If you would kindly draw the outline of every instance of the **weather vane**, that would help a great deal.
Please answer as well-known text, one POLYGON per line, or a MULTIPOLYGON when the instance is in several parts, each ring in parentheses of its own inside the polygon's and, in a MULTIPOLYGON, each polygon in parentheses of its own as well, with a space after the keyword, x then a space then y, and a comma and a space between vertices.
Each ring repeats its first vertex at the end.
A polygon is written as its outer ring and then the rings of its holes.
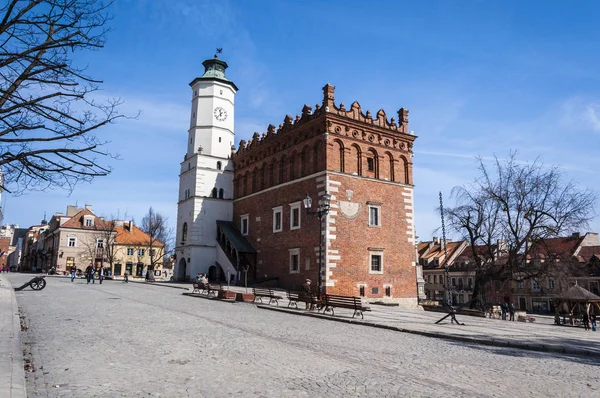
POLYGON ((215 59, 217 56, 217 54, 221 54, 223 49, 221 48, 217 48, 216 50, 215 59))

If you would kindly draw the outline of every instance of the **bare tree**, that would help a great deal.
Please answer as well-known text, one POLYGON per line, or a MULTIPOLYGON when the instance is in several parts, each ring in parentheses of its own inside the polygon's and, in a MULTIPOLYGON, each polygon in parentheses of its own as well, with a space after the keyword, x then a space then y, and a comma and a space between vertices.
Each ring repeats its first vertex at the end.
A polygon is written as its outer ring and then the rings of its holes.
POLYGON ((8 0, 0 10, 0 169, 4 176, 3 187, 17 193, 33 189, 42 190, 57 186, 72 190, 76 183, 109 174, 111 167, 100 162, 105 159, 117 157, 101 149, 108 142, 94 135, 96 130, 123 117, 118 111, 119 99, 100 100, 94 96, 102 82, 87 75, 86 68, 74 64, 74 56, 86 50, 98 50, 104 46, 109 18, 107 11, 111 1, 91 0, 8 0))
POLYGON ((488 168, 479 157, 478 166, 481 175, 471 184, 454 188, 452 193, 456 205, 445 209, 449 225, 469 242, 476 273, 471 308, 483 306, 482 295, 485 282, 491 278, 506 281, 531 279, 535 280, 548 275, 551 266, 555 261, 524 265, 526 260, 543 251, 545 256, 564 257, 567 253, 557 253, 548 247, 543 247, 549 238, 553 238, 585 228, 593 217, 597 197, 591 190, 578 188, 573 182, 564 180, 564 175, 558 167, 546 167, 538 159, 531 163, 519 163, 516 158, 516 153, 512 152, 506 161, 496 158, 492 169, 488 168))
POLYGON ((116 235, 117 237, 116 225, 114 221, 106 221, 99 217, 94 224, 94 230, 87 232, 81 242, 82 249, 80 255, 82 259, 85 259, 95 267, 95 261, 99 259, 104 268, 104 262, 108 262, 112 272, 114 263, 122 247, 116 244, 116 235))
POLYGON ((168 218, 165 216, 157 212, 151 207, 150 207, 147 214, 143 217, 140 229, 150 236, 148 244, 150 259, 150 264, 154 267, 163 264, 164 256, 168 254, 167 249, 166 242, 170 241, 171 230, 168 226, 168 218))

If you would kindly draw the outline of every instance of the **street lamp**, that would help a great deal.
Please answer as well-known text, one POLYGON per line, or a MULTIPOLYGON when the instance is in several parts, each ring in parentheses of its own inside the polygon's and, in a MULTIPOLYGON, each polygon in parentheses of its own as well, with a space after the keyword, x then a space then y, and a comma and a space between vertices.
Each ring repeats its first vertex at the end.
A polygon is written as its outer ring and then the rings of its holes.
POLYGON ((330 209, 330 205, 331 195, 326 192, 322 197, 319 203, 319 206, 316 211, 310 211, 312 204, 312 200, 308 193, 307 194, 303 201, 304 208, 306 209, 306 214, 313 215, 319 218, 319 247, 318 286, 319 298, 321 298, 323 290, 322 281, 323 280, 322 269, 323 258, 322 254, 323 240, 322 235, 324 218, 328 214, 330 209))

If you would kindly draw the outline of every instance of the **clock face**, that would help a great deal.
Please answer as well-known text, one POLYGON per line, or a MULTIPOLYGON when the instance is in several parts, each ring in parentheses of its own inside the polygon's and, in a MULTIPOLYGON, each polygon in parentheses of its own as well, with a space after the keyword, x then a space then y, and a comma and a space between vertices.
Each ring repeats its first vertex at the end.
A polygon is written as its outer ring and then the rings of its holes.
POLYGON ((216 107, 214 110, 214 116, 218 121, 222 121, 226 120, 227 116, 227 112, 224 108, 220 107, 216 107))

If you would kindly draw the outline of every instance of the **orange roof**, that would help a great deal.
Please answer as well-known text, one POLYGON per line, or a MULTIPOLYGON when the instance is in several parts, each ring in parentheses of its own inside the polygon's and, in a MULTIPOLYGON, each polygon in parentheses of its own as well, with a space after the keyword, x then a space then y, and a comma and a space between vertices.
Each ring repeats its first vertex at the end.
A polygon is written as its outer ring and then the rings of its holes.
POLYGON ((562 237, 541 239, 533 243, 531 248, 528 254, 528 258, 535 258, 556 257, 567 258, 571 257, 584 238, 580 237, 568 236, 570 237, 562 237))
MULTIPOLYGON (((130 223, 123 226, 115 228, 117 234, 115 240, 116 244, 129 245, 141 245, 148 246, 150 243, 151 237, 136 226, 130 223), (130 226, 132 226, 132 231, 130 231, 130 226)), ((155 239, 151 244, 158 247, 163 246, 165 244, 155 239)))
POLYGON ((60 224, 60 228, 69 228, 90 230, 105 229, 110 227, 105 224, 111 223, 102 220, 98 217, 91 211, 86 209, 83 209, 70 218, 70 219, 61 225, 60 224), (93 225, 91 226, 85 226, 84 221, 84 215, 90 215, 94 216, 93 225))

